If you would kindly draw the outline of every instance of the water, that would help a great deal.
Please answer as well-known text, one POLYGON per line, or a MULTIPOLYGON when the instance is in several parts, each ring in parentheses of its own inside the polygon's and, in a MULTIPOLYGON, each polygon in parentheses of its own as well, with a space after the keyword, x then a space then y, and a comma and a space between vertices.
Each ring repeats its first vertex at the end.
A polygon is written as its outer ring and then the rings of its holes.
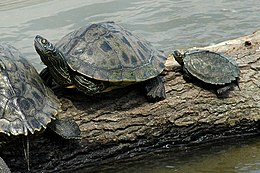
MULTIPOLYGON (((102 21, 114 21, 122 25, 134 33, 143 36, 159 49, 163 50, 167 53, 175 49, 183 49, 195 46, 205 46, 251 33, 260 28, 260 6, 258 0, 212 0, 210 1, 204 0, 116 0, 44 0, 1 0, 0 5, 0 40, 10 43, 22 51, 38 70, 42 69, 43 65, 35 51, 33 45, 33 39, 37 33, 55 42, 67 33, 75 29, 88 23, 102 21)), ((168 158, 162 160, 156 157, 152 157, 151 164, 139 172, 152 172, 150 166, 154 172, 175 172, 179 170, 187 172, 192 169, 194 173, 205 172, 252 172, 250 173, 260 172, 260 156, 258 153, 260 146, 260 140, 249 145, 224 146, 224 148, 219 150, 220 154, 212 152, 205 148, 205 154, 195 151, 181 157, 175 156, 175 152, 168 154, 168 158), (231 158, 233 152, 237 153, 245 150, 249 151, 247 156, 242 158, 246 161, 233 163, 232 159, 225 160, 226 157, 231 158), (230 167, 221 167, 223 161, 227 163, 230 167), (171 161, 177 161, 178 165, 171 164, 171 161), (198 159, 194 162, 186 157, 198 159), (163 164, 167 162, 168 166, 163 164)), ((132 172, 138 172, 134 166, 132 172)), ((238 159, 237 155, 233 159, 238 159)))
POLYGON ((151 42, 157 47, 168 53, 174 49, 179 48, 186 48, 196 46, 204 46, 251 33, 260 27, 260 6, 258 1, 254 0, 250 0, 244 1, 240 0, 211 0, 210 2, 205 0, 146 0, 142 1, 138 0, 72 0, 1 0, 0 5, 0 40, 8 42, 15 46, 23 52, 39 71, 43 67, 38 56, 35 52, 33 46, 33 40, 36 34, 43 35, 54 43, 67 33, 87 23, 112 20, 124 26, 136 34, 141 35, 151 42))
MULTIPOLYGON (((99 168, 93 172, 102 173, 260 173, 260 138, 259 138, 243 139, 231 139, 217 143, 205 144, 197 146, 177 148, 168 150, 169 151, 161 150, 157 151, 147 155, 147 156, 140 158, 135 158, 109 164, 99 168)), ((83 169, 82 173, 85 171, 83 169)))

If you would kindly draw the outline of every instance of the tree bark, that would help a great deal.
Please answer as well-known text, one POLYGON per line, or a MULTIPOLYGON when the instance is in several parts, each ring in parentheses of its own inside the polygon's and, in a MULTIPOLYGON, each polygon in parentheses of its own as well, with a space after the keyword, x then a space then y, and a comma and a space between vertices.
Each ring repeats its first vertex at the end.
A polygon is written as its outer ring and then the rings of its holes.
MULTIPOLYGON (((156 148, 165 147, 175 147, 181 145, 187 145, 239 136, 259 134, 260 102, 260 30, 253 34, 232 40, 227 41, 216 45, 202 48, 218 52, 223 52, 235 59, 239 65, 241 72, 239 85, 240 89, 236 86, 226 97, 218 98, 215 93, 208 89, 201 87, 200 84, 189 83, 184 80, 180 71, 180 67, 174 60, 169 58, 166 64, 165 86, 166 86, 167 99, 156 103, 148 103, 143 93, 142 84, 135 85, 104 94, 87 97, 77 93, 67 93, 67 98, 60 98, 62 105, 62 110, 59 114, 60 117, 71 117, 80 125, 82 140, 64 140, 51 132, 47 130, 42 134, 34 137, 31 141, 30 152, 30 165, 32 172, 56 172, 69 171, 86 166, 90 170, 98 165, 123 158, 128 158, 139 154, 146 153, 156 148)), ((2 149, 2 156, 13 172, 24 172, 26 168, 21 144, 15 144, 21 148, 19 151, 10 152, 10 147, 2 149)))

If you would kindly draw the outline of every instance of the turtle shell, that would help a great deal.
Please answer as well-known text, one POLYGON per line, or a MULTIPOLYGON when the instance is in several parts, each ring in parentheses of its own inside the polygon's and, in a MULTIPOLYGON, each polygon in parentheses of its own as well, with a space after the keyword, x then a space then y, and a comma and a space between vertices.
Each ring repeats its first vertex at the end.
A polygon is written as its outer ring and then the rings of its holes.
POLYGON ((206 83, 208 83, 218 85, 224 85, 231 82, 236 80, 239 77, 240 71, 238 66, 234 60, 226 56, 219 54, 218 53, 205 50, 197 50, 195 51, 191 51, 184 54, 184 60, 183 58, 184 66, 185 70, 186 70, 193 76, 206 83))
POLYGON ((29 133, 33 133, 42 129, 47 127, 46 126, 51 120, 57 112, 60 106, 60 104, 57 98, 50 89, 45 86, 42 80, 35 69, 23 56, 18 50, 8 44, 0 43, 0 132, 4 133, 8 135, 20 135, 18 134, 28 135, 29 133))
POLYGON ((85 26, 75 31, 70 33, 61 39, 56 45, 60 51, 64 53, 67 62, 72 70, 76 71, 88 77, 98 80, 114 82, 119 82, 123 81, 136 82, 143 81, 154 77, 160 74, 163 70, 166 57, 163 53, 155 48, 147 41, 136 36, 113 22, 100 22, 102 23, 93 24, 85 26))

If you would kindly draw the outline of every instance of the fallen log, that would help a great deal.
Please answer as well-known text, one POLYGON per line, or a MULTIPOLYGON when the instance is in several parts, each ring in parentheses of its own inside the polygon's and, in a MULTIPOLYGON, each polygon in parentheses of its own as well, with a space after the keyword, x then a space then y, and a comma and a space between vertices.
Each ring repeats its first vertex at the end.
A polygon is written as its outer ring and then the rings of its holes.
MULTIPOLYGON (((30 154, 30 165, 32 172, 68 172, 79 168, 86 167, 90 170, 98 165, 148 152, 157 148, 170 147, 174 147, 182 145, 188 145, 234 137, 259 134, 260 105, 260 30, 250 35, 227 41, 211 46, 202 48, 218 52, 223 52, 235 59, 239 65, 241 71, 240 80, 240 89, 236 87, 226 97, 218 98, 215 93, 210 90, 193 83, 186 82, 183 78, 180 72, 180 67, 174 60, 169 58, 166 64, 165 86, 166 86, 167 99, 156 103, 148 103, 139 84, 100 95, 89 97, 74 92, 68 94, 67 98, 60 98, 62 105, 62 110, 59 114, 59 118, 66 117, 71 117, 80 125, 82 140, 64 140, 58 136, 47 130, 42 134, 31 139, 30 154)), ((16 148, 21 148, 20 150, 12 151, 10 146, 1 149, 1 157, 6 161, 12 172, 25 172, 27 168, 24 158, 21 143, 16 144, 16 148)))

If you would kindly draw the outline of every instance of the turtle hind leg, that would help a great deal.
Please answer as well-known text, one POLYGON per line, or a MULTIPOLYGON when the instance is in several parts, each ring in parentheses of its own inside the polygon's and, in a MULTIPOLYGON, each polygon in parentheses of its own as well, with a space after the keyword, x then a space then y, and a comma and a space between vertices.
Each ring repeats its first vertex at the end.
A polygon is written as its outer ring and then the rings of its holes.
POLYGON ((77 123, 72 119, 68 118, 63 118, 65 119, 57 119, 50 121, 52 122, 48 124, 48 128, 49 128, 54 132, 60 136, 65 139, 81 139, 81 132, 79 127, 77 123))
POLYGON ((166 95, 164 83, 162 76, 158 76, 156 77, 151 79, 147 81, 145 88, 145 89, 147 93, 147 100, 150 102, 155 102, 163 100, 166 98, 166 95))
POLYGON ((224 86, 217 89, 217 95, 222 95, 228 93, 228 91, 229 91, 235 87, 236 86, 240 87, 239 86, 238 84, 233 82, 234 83, 232 83, 225 85, 224 86))

